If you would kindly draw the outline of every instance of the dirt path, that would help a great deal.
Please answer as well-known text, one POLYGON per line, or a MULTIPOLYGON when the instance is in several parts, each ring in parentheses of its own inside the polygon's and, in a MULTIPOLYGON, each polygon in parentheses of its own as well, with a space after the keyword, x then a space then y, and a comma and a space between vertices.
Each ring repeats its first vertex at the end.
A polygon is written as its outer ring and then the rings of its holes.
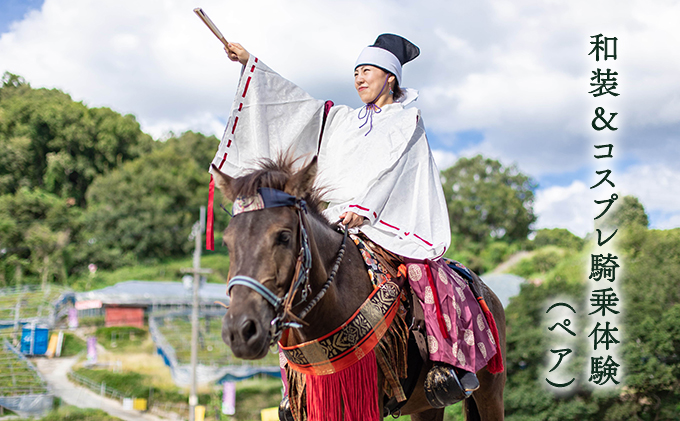
POLYGON ((58 358, 50 359, 44 358, 34 359, 33 361, 37 368, 43 375, 56 396, 60 397, 64 403, 81 408, 93 408, 100 409, 111 415, 127 421, 139 421, 143 420, 152 421, 161 421, 163 419, 148 413, 132 410, 124 410, 118 401, 103 397, 93 392, 88 389, 75 384, 69 381, 67 374, 76 362, 76 357, 70 358, 58 358))
POLYGON ((495 274, 505 273, 506 271, 517 263, 524 258, 530 255, 531 253, 527 251, 521 251, 514 254, 506 261, 502 263, 491 271, 490 273, 495 274))

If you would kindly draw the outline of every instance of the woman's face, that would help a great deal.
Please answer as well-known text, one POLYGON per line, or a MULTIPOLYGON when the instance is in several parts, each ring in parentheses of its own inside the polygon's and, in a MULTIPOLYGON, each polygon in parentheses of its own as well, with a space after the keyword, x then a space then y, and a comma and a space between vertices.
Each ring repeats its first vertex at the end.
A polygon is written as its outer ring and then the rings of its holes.
POLYGON ((377 67, 370 65, 357 66, 354 73, 355 79, 355 87, 361 99, 364 103, 379 102, 385 102, 377 100, 378 95, 388 97, 390 96, 389 92, 395 78, 394 76, 377 67), (387 84, 385 84, 386 78, 388 78, 387 84))

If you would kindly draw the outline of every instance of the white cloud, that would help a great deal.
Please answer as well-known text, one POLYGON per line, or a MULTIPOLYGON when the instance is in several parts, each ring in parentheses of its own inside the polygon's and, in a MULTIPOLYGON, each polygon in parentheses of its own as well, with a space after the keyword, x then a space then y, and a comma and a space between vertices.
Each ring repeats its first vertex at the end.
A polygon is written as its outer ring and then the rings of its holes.
POLYGON ((656 223, 652 224, 651 228, 660 229, 667 229, 680 228, 680 213, 676 213, 667 218, 661 220, 656 223))
POLYGON ((459 156, 453 153, 446 150, 438 149, 433 149, 432 152, 433 156, 438 168, 442 171, 454 165, 459 156))
POLYGON ((669 212, 680 210, 680 169, 676 168, 674 169, 664 165, 650 165, 646 164, 633 166, 628 169, 621 175, 615 177, 618 178, 616 187, 620 187, 625 194, 636 196, 647 209, 656 211, 669 212))
POLYGON ((608 199, 612 193, 618 193, 619 198, 625 195, 635 196, 644 207, 647 214, 651 215, 650 228, 667 229, 680 227, 680 171, 663 165, 635 165, 623 171, 613 171, 608 179, 615 183, 615 187, 611 188, 605 184, 595 189, 580 181, 575 181, 566 187, 556 186, 537 190, 534 209, 538 217, 536 228, 566 228, 580 236, 593 231, 593 218, 603 210, 606 204, 597 205, 593 201, 608 199))
POLYGON ((534 209, 538 217, 536 224, 536 229, 547 228, 565 228, 577 235, 582 237, 593 230, 593 218, 594 206, 590 189, 583 182, 575 181, 566 187, 555 186, 536 191, 534 209))
POLYGON ((660 228, 664 229, 680 227, 680 170, 664 165, 650 165, 646 164, 633 166, 614 178, 615 174, 611 177, 615 181, 616 186, 624 194, 631 195, 637 197, 644 207, 647 213, 663 215, 663 219, 657 221, 652 218, 650 226, 654 228, 660 228))
MULTIPOLYGON (((672 169, 680 156, 680 77, 680 55, 674 54, 680 42, 680 3, 669 1, 541 2, 518 0, 399 2, 387 0, 334 2, 313 0, 230 2, 204 0, 201 5, 230 41, 238 41, 281 74, 299 84, 313 96, 355 106, 360 104, 352 87, 352 65, 359 51, 381 32, 397 32, 419 44, 422 56, 404 67, 405 85, 421 89, 419 106, 429 129, 447 138, 456 138, 454 132, 472 130, 484 133, 484 142, 464 150, 446 150, 444 144, 434 145, 434 155, 441 169, 451 165, 455 156, 471 156, 479 152, 507 163, 517 163, 521 170, 536 177, 576 170, 592 164, 592 145, 610 139, 617 143, 617 159, 634 158, 641 164, 618 177, 621 188, 638 196, 649 211, 663 211, 672 222, 679 207, 678 176, 672 169), (588 93, 590 72, 599 66, 619 71, 619 98, 592 98, 588 93), (598 33, 618 37, 618 60, 597 63, 588 53, 590 36, 598 33), (596 105, 617 113, 618 132, 595 132, 590 125, 596 105)), ((120 112, 135 114, 145 130, 156 136, 190 129, 221 136, 241 67, 228 61, 219 43, 192 12, 197 3, 186 0, 46 0, 41 10, 32 12, 0 37, 0 69, 23 75, 34 87, 57 87, 91 106, 108 106, 120 112)), ((537 197, 538 226, 565 226, 581 234, 592 228, 591 213, 578 211, 579 185, 574 183, 568 187, 539 190, 537 197)), ((594 212, 592 201, 584 205, 594 212)))
MULTIPOLYGON (((135 114, 145 130, 158 134, 166 131, 201 130, 220 135, 222 130, 215 130, 227 115, 241 66, 228 61, 219 42, 192 12, 195 3, 185 0, 143 1, 125 0, 92 2, 85 0, 46 0, 41 11, 34 11, 0 38, 0 71, 6 70, 22 75, 35 87, 57 87, 91 106, 108 106, 123 113, 135 114)), ((207 0, 201 5, 230 40, 243 42, 250 51, 262 57, 278 71, 312 91, 318 86, 345 81, 351 94, 353 84, 351 67, 357 51, 375 39, 374 27, 385 19, 375 12, 356 15, 353 10, 359 3, 347 2, 348 9, 334 13, 332 22, 327 24, 329 10, 318 2, 301 1, 296 5, 277 1, 228 3, 217 0, 207 0), (365 28, 338 37, 338 28, 351 26, 350 22, 365 28)))

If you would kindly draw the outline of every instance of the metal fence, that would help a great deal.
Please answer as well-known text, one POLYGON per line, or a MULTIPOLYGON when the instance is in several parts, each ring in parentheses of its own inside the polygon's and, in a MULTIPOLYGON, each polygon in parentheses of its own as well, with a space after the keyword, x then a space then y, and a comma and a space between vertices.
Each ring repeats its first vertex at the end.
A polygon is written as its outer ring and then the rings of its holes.
POLYGON ((189 419, 189 414, 190 408, 188 404, 182 403, 154 403, 149 406, 149 412, 157 415, 161 417, 176 420, 189 419))
POLYGON ((40 372, 36 368, 22 353, 18 350, 6 339, 4 339, 3 343, 6 350, 10 351, 16 358, 21 361, 24 365, 28 367, 30 374, 40 381, 44 388, 48 389, 47 382, 40 372))
MULTIPOLYGON (((118 401, 123 405, 126 398, 132 399, 132 397, 112 388, 106 386, 105 382, 97 383, 72 371, 68 375, 69 379, 104 397, 108 397, 118 401)), ((162 417, 174 420, 179 420, 188 419, 189 415, 189 405, 184 403, 178 403, 154 402, 148 406, 148 411, 162 417)))
POLYGON ((26 415, 37 416, 43 415, 51 410, 54 404, 54 397, 50 394, 39 394, 37 395, 5 396, 0 396, 0 406, 4 407, 21 415, 26 415))
POLYGON ((64 316, 75 299, 74 293, 62 287, 49 285, 43 290, 40 285, 24 285, 18 287, 0 288, 0 323, 4 325, 10 324, 19 325, 30 323, 43 324, 52 327, 59 318, 64 316))
MULTIPOLYGON (((207 361, 201 361, 200 357, 196 372, 197 383, 214 383, 227 376, 241 379, 249 377, 258 373, 263 373, 280 377, 277 354, 274 365, 271 360, 244 361, 236 359, 228 362, 211 360, 207 361)), ((149 331, 156 346, 158 354, 162 357, 169 368, 175 384, 181 387, 189 385, 191 380, 191 367, 189 363, 179 361, 176 350, 168 339, 161 331, 160 327, 166 318, 185 318, 191 315, 190 310, 181 312, 161 313, 152 313, 148 318, 149 331)), ((201 311, 200 318, 209 317, 219 319, 224 315, 224 309, 216 311, 201 311)), ((211 340, 218 340, 222 345, 221 332, 215 332, 209 336, 203 331, 203 337, 214 336, 211 340)), ((188 330, 186 334, 191 335, 188 330)))
POLYGON ((36 386, 0 387, 0 406, 7 408, 20 414, 33 415, 41 415, 52 409, 53 403, 53 396, 43 376, 38 372, 33 364, 6 339, 4 339, 3 344, 4 348, 9 351, 9 355, 12 355, 12 360, 21 362, 27 369, 20 373, 9 373, 13 380, 18 376, 27 376, 37 382, 36 386))
POLYGON ((126 395, 119 391, 115 389, 106 386, 106 382, 97 383, 72 371, 68 375, 69 379, 99 394, 104 397, 109 397, 112 399, 119 400, 122 406, 123 398, 129 398, 130 396, 126 395))

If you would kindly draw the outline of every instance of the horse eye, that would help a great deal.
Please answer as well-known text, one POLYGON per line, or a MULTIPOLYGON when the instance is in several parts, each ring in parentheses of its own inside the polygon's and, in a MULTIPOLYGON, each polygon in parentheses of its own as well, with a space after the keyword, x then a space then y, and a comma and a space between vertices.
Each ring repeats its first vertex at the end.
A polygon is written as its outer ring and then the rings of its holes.
POLYGON ((286 231, 281 231, 277 236, 276 243, 280 245, 289 245, 291 239, 291 235, 290 232, 286 231))

